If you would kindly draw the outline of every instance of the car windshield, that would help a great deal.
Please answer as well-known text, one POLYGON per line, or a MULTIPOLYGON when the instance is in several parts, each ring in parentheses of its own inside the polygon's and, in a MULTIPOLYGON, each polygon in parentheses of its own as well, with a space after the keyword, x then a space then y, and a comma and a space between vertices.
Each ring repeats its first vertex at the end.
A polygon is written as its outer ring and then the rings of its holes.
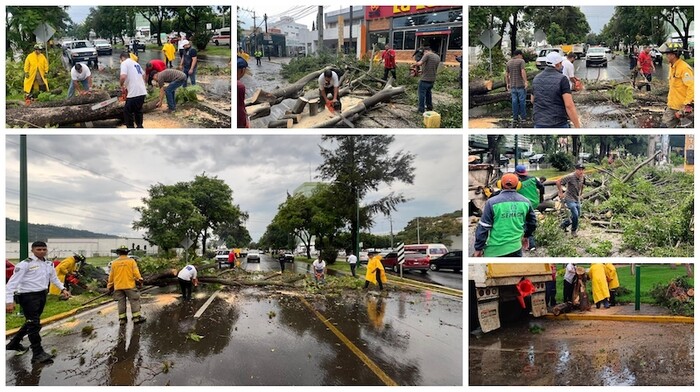
POLYGON ((73 48, 87 48, 92 47, 88 42, 84 41, 78 41, 74 43, 73 48))
POLYGON ((605 49, 601 48, 591 48, 590 50, 589 48, 589 53, 598 54, 605 53, 605 49))
POLYGON ((94 43, 97 44, 104 44, 108 42, 105 40, 95 40, 94 43))

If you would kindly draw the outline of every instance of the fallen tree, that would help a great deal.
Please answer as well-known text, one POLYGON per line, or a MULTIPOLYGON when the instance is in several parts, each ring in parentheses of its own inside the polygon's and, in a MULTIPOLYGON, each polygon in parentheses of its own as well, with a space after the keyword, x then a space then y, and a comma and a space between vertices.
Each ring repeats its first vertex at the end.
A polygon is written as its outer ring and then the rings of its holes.
POLYGON ((370 109, 381 102, 387 102, 397 95, 405 92, 405 88, 403 86, 397 87, 392 87, 391 85, 387 85, 386 87, 376 94, 363 100, 363 101, 337 115, 333 118, 313 125, 312 128, 324 128, 331 127, 345 120, 350 121, 353 117, 370 109))

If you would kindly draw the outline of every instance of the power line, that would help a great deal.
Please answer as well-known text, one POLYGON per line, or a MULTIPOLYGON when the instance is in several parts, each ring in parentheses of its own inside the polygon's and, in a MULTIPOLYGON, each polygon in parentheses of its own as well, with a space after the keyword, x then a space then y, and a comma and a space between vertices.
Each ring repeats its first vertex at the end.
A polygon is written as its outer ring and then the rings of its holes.
MULTIPOLYGON (((59 158, 38 150, 31 148, 27 147, 28 151, 29 150, 57 161, 67 166, 83 170, 96 175, 131 187, 148 193, 148 189, 143 188, 139 186, 129 183, 123 180, 106 175, 97 171, 69 161, 59 158)), ((11 140, 7 139, 7 143, 13 144, 19 147, 19 143, 15 142, 11 140)))
MULTIPOLYGON (((83 208, 79 208, 76 203, 74 203, 45 196, 32 193, 28 193, 29 197, 34 200, 38 199, 40 201, 42 200, 59 205, 63 205, 73 209, 90 213, 94 214, 94 215, 106 217, 118 219, 122 217, 122 215, 113 214, 104 214, 104 212, 95 213, 95 211, 88 210, 83 208)), ((5 190, 14 194, 19 194, 19 190, 8 188, 5 190)))
MULTIPOLYGON (((87 220, 100 221, 116 224, 122 225, 126 224, 123 222, 112 221, 106 219, 87 217, 82 215, 72 214, 67 212, 63 212, 54 210, 46 209, 39 207, 33 207, 32 210, 39 210, 53 213, 57 214, 77 217, 82 218, 87 220)), ((19 204, 17 203, 6 202, 6 205, 14 206, 19 207, 19 204)))

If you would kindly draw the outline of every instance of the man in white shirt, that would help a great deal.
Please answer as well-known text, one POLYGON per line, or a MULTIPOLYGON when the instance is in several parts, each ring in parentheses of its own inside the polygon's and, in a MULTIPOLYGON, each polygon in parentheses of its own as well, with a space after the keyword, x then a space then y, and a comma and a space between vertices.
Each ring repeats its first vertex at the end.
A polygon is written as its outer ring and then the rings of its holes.
POLYGON ((192 265, 187 265, 179 271, 178 276, 178 280, 181 290, 183 300, 187 301, 191 300, 192 290, 192 286, 196 287, 198 285, 197 272, 196 268, 192 265))
POLYGON ((570 85, 571 90, 575 92, 575 83, 577 79, 575 76, 575 69, 573 63, 576 59, 576 55, 572 52, 569 52, 566 56, 562 62, 563 67, 562 68, 562 74, 568 78, 570 85))
POLYGON ((351 272, 353 277, 356 277, 355 271, 357 262, 357 257, 354 255, 352 249, 350 252, 349 250, 349 255, 347 259, 348 263, 350 264, 351 272))
POLYGON ((568 263, 565 270, 564 281, 564 291, 563 289, 564 297, 564 302, 572 302, 573 300, 574 284, 574 280, 576 276, 576 265, 572 263, 568 263))
POLYGON ((77 63, 71 70, 71 82, 69 86, 67 98, 70 98, 74 96, 76 91, 78 91, 78 94, 82 95, 90 91, 92 87, 92 81, 91 72, 88 66, 80 63, 77 63))
POLYGON ((313 267, 315 280, 317 285, 320 283, 325 284, 325 279, 326 265, 325 261, 320 259, 320 257, 314 261, 312 265, 313 267))
POLYGON ((124 111, 125 125, 129 128, 134 128, 134 122, 137 128, 143 128, 143 106, 147 93, 147 91, 143 77, 144 71, 138 63, 131 59, 127 52, 122 52, 120 56, 121 65, 120 68, 120 84, 123 94, 126 90, 126 102, 124 106, 124 111))
POLYGON ((321 107, 318 109, 323 111, 328 101, 332 104, 334 110, 341 110, 340 101, 338 100, 339 86, 339 79, 337 74, 331 70, 327 70, 318 77, 319 87, 319 95, 321 99, 321 107))
POLYGON ((55 355, 50 354, 45 352, 41 344, 42 340, 40 333, 41 329, 41 318, 46 302, 49 283, 52 283, 61 290, 61 295, 65 298, 70 298, 70 293, 58 278, 52 262, 46 258, 48 251, 46 243, 42 241, 36 241, 31 245, 32 256, 18 263, 15 268, 12 276, 6 285, 6 313, 12 313, 14 309, 14 299, 16 294, 17 301, 22 308, 26 321, 6 346, 6 350, 27 351, 21 343, 24 336, 28 336, 33 355, 31 361, 33 363, 52 363, 55 355))

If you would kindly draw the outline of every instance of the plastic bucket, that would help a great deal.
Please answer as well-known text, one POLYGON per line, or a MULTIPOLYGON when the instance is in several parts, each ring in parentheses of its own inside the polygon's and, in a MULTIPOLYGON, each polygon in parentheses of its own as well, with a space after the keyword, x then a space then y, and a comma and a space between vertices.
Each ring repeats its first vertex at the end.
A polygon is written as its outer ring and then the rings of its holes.
POLYGON ((441 115, 438 113, 434 111, 427 111, 423 113, 423 121, 426 128, 440 128, 441 126, 441 115))

